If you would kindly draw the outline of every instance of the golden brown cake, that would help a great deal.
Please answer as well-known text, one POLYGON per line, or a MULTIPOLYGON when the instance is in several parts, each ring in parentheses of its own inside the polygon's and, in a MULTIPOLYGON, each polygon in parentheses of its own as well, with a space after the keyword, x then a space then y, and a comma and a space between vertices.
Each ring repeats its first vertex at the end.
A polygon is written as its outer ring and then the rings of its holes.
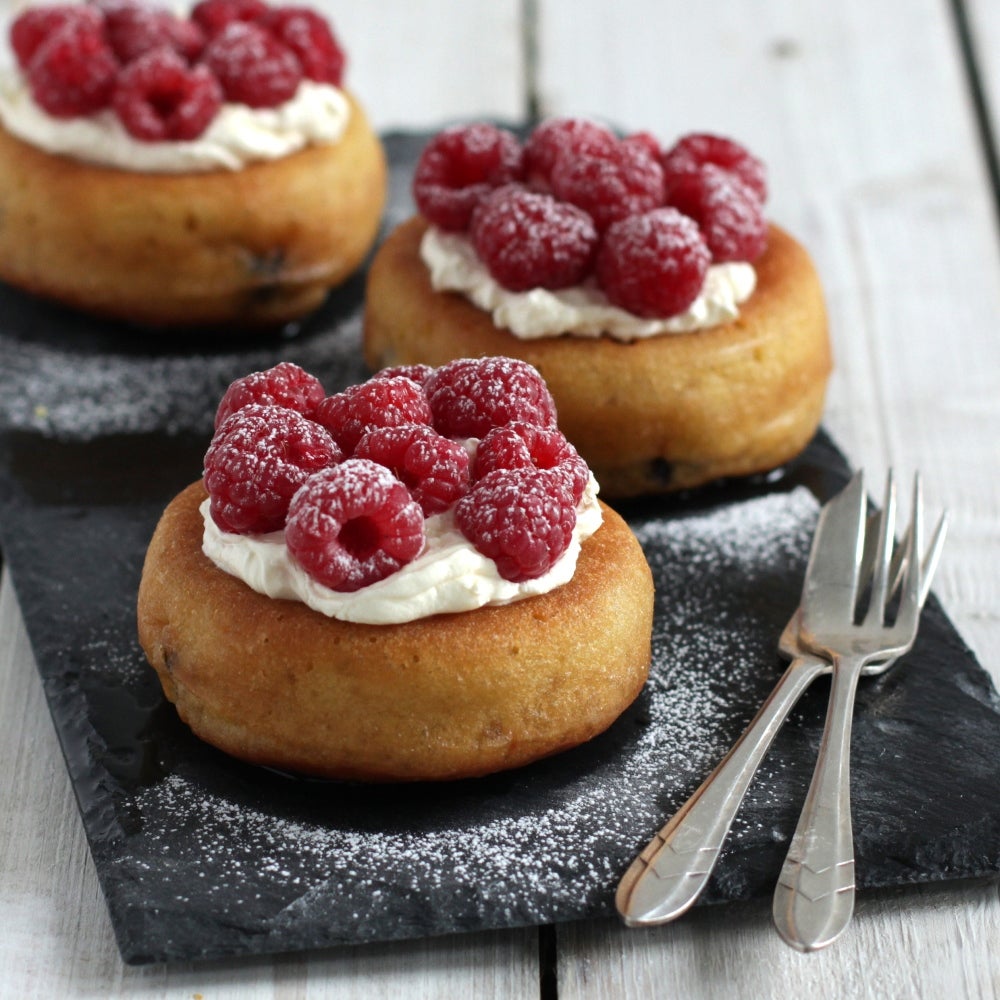
POLYGON ((350 96, 351 115, 345 135, 333 146, 313 146, 278 160, 253 164, 241 170, 188 174, 148 174, 97 166, 42 151, 19 140, 0 127, 0 278, 15 286, 97 315, 153 326, 278 325, 301 317, 320 305, 329 290, 357 269, 374 241, 386 194, 386 167, 383 151, 359 104, 350 96))
POLYGON ((724 136, 689 132, 667 149, 649 132, 620 136, 601 123, 581 118, 555 118, 539 123, 524 138, 486 122, 443 129, 424 146, 415 167, 411 191, 419 214, 389 235, 369 271, 364 332, 365 357, 370 366, 422 363, 438 365, 454 357, 502 355, 523 359, 541 371, 555 399, 561 428, 586 459, 607 495, 618 497, 682 489, 774 468, 799 453, 817 428, 831 362, 822 292, 805 248, 767 219, 767 167, 744 146, 724 136))
POLYGON ((818 277, 806 250, 788 234, 772 224, 765 253, 756 261, 757 287, 735 321, 710 329, 625 343, 605 337, 590 339, 564 336, 525 341, 494 325, 491 316, 457 294, 434 291, 418 249, 427 223, 416 216, 396 229, 379 248, 368 275, 363 348, 370 368, 420 362, 436 366, 454 357, 508 355, 526 360, 542 373, 557 404, 560 427, 588 462, 606 495, 619 497, 697 486, 721 477, 738 476, 773 468, 799 454, 819 424, 831 361, 824 302, 818 277))
POLYGON ((653 583, 641 549, 625 522, 604 506, 602 526, 584 543, 573 580, 555 590, 511 604, 391 625, 358 625, 330 619, 300 603, 263 597, 214 565, 202 552, 202 483, 194 483, 169 504, 149 545, 138 600, 139 635, 143 648, 179 714, 198 736, 236 757, 259 764, 323 777, 383 781, 457 779, 515 767, 578 744, 605 730, 636 697, 646 678, 650 655, 653 583))
POLYGON ((554 402, 538 372, 515 358, 461 359, 442 367, 387 371, 328 396, 317 378, 288 361, 234 381, 216 410, 216 429, 203 461, 203 477, 170 502, 149 544, 138 596, 139 641, 181 718, 204 740, 241 759, 285 770, 333 778, 393 781, 457 779, 515 767, 586 741, 608 727, 636 697, 649 671, 653 604, 652 578, 639 543, 623 520, 600 503, 593 475, 556 426, 554 402))
POLYGON ((103 4, 32 4, 16 14, 7 33, 12 65, 0 68, 0 281, 89 313, 149 327, 273 327, 301 318, 321 304, 327 292, 358 268, 375 240, 387 191, 384 153, 357 100, 342 86, 346 56, 325 16, 305 6, 250 0, 198 0, 186 14, 140 0, 103 4))

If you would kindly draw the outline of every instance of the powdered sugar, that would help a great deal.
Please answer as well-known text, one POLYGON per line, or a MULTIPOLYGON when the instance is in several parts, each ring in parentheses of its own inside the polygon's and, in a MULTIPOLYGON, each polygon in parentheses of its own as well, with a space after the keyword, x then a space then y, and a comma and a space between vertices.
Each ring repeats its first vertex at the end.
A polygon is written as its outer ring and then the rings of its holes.
MULTIPOLYGON (((799 488, 701 512, 633 521, 658 583, 651 678, 637 705, 608 733, 582 748, 518 772, 455 786, 362 789, 333 784, 283 781, 265 775, 228 777, 223 761, 191 768, 182 761, 169 777, 135 796, 143 842, 121 858, 119 892, 141 897, 146 884, 172 879, 180 912, 195 912, 223 927, 267 937, 268 948, 389 938, 579 917, 607 911, 617 881, 630 859, 719 759, 777 678, 781 668, 774 647, 790 595, 797 589, 818 507, 810 492, 799 488)), ((735 835, 769 838, 769 831, 753 828, 735 835)))
MULTIPOLYGON (((0 426, 70 440, 90 440, 107 434, 140 434, 154 431, 206 433, 206 445, 212 429, 214 406, 231 382, 253 370, 269 368, 279 360, 292 360, 319 377, 329 393, 348 383, 363 381, 366 375, 360 349, 360 315, 339 324, 328 320, 322 332, 255 350, 240 342, 230 351, 217 342, 215 354, 203 349, 193 353, 148 353, 132 348, 126 334, 91 351, 86 334, 74 339, 25 339, 4 335, 0 343, 3 353, 3 376, 0 380, 0 426)), ((155 334, 136 334, 135 341, 156 347, 155 334)))

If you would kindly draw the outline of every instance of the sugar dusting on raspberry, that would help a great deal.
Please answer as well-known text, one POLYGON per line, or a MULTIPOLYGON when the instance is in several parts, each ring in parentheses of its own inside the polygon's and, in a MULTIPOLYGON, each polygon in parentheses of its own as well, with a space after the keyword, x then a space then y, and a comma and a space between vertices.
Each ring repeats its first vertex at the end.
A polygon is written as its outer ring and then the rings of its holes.
POLYGON ((343 456, 332 438, 322 427, 293 410, 271 405, 252 404, 238 410, 226 419, 216 432, 205 456, 203 481, 210 498, 212 517, 223 530, 234 533, 263 533, 282 529, 292 496, 311 474, 339 462, 343 456))
POLYGON ((339 88, 346 58, 325 17, 309 8, 287 5, 272 7, 260 0, 201 0, 187 18, 139 0, 93 0, 87 5, 49 5, 24 11, 15 18, 9 32, 12 49, 35 103, 52 117, 66 119, 87 118, 111 105, 130 135, 143 142, 183 142, 199 138, 221 111, 223 100, 256 108, 276 108, 294 97, 303 78, 339 88))
POLYGON ((207 38, 196 22, 176 17, 166 10, 136 2, 108 4, 104 7, 105 19, 105 33, 116 56, 123 66, 156 48, 166 46, 183 56, 186 62, 192 63, 200 56, 207 38))
MULTIPOLYGON (((768 228, 763 208, 767 181, 763 163, 734 140, 705 134, 689 134, 664 153, 658 139, 649 132, 637 132, 620 139, 603 126, 585 119, 565 118, 542 122, 528 135, 521 154, 522 180, 507 184, 490 183, 457 167, 472 155, 453 151, 481 128, 485 136, 493 126, 475 125, 439 133, 424 150, 413 189, 419 208, 430 223, 446 232, 434 251, 422 251, 436 289, 462 292, 477 306, 493 312, 493 320, 521 335, 529 326, 520 316, 543 312, 554 299, 542 295, 540 304, 521 293, 568 290, 585 301, 597 281, 613 305, 642 319, 668 320, 684 312, 703 288, 705 272, 696 261, 702 250, 687 252, 684 266, 678 266, 676 248, 644 240, 641 277, 630 276, 635 262, 635 239, 607 238, 612 227, 623 222, 635 233, 649 214, 670 206, 698 224, 712 263, 753 262, 765 249, 768 228), (455 242, 452 232, 466 233, 469 243, 455 242), (692 294, 691 285, 701 269, 701 281, 692 294)), ((567 325, 555 332, 577 332, 578 327, 567 325)), ((722 321, 705 319, 703 327, 722 321)))
POLYGON ((563 156, 557 160, 551 175, 551 190, 558 198, 579 206, 592 217, 597 228, 603 231, 614 221, 661 206, 665 189, 661 164, 641 144, 617 143, 591 156, 563 156))
POLYGON ((614 133, 607 127, 587 119, 575 118, 554 118, 541 123, 533 129, 525 144, 524 151, 524 169, 526 181, 542 190, 550 187, 552 172, 558 160, 565 157, 581 157, 591 155, 614 146, 616 139, 614 133))
POLYGON ((424 544, 424 518, 420 507, 403 484, 386 468, 368 460, 354 458, 320 471, 306 479, 294 496, 289 507, 285 536, 290 555, 319 583, 338 592, 353 592, 387 577, 418 556, 424 544))
POLYGON ((470 125, 452 127, 437 134, 423 150, 416 166, 412 183, 413 197, 420 212, 433 223, 446 230, 461 231, 468 227, 474 209, 494 188, 520 179, 522 172, 522 150, 517 138, 510 132, 486 123, 477 123, 470 125))
POLYGON ((470 482, 470 463, 468 451, 463 445, 442 436, 428 426, 420 424, 406 424, 399 426, 373 428, 364 434, 354 452, 356 457, 370 460, 384 466, 400 479, 420 505, 426 518, 450 509, 468 490, 470 482))
POLYGON ((190 67, 173 48, 165 45, 144 52, 120 72, 112 98, 112 105, 119 119, 130 134, 142 142, 192 140, 203 134, 222 106, 223 94, 219 83, 205 66, 190 67))
POLYGON ((315 419, 329 431, 346 455, 351 455, 365 433, 372 428, 395 426, 406 424, 430 424, 432 417, 430 405, 421 387, 405 376, 387 378, 383 376, 348 388, 342 392, 326 398, 316 408, 315 419))
POLYGON ((575 503, 579 503, 583 495, 589 475, 588 467, 574 447, 557 428, 544 428, 520 421, 515 422, 490 430, 480 442, 476 452, 473 468, 473 480, 479 480, 499 469, 537 469, 554 471, 565 478, 575 503))
POLYGON ((215 415, 216 429, 234 412, 253 403, 276 405, 295 410, 310 419, 325 396, 321 381, 300 366, 286 360, 266 370, 251 373, 232 382, 221 399, 215 415))
POLYGON ((319 13, 304 7, 287 6, 270 9, 259 18, 259 22, 292 51, 300 63, 304 76, 308 79, 340 87, 344 73, 346 57, 329 24, 319 13))
POLYGON ((303 77, 302 67, 291 50, 262 27, 254 23, 235 21, 229 24, 210 40, 203 54, 204 63, 218 79, 227 100, 248 105, 253 108, 275 107, 289 100, 295 93, 303 77))
POLYGON ((767 225, 762 204, 753 190, 735 175, 715 166, 707 165, 696 173, 681 174, 672 179, 667 195, 668 203, 696 221, 716 262, 733 261, 754 261, 766 247, 767 225))
POLYGON ((477 482, 455 507, 456 523, 463 534, 481 553, 494 561, 502 578, 517 582, 538 578, 546 573, 568 549, 576 522, 576 503, 566 478, 549 470, 541 470, 530 466, 493 471, 477 482))
POLYGON ((537 287, 552 289, 566 288, 581 283, 590 271, 598 242, 598 232, 591 217, 581 209, 545 194, 536 193, 517 185, 508 185, 495 190, 478 205, 473 214, 470 229, 472 241, 477 253, 494 278, 508 290, 524 291, 537 287))
POLYGON ((440 367, 426 380, 425 389, 431 408, 435 427, 445 436, 461 438, 481 438, 493 427, 519 420, 547 427, 556 425, 556 406, 544 381, 536 369, 521 360, 503 357, 489 357, 481 359, 457 359, 440 367))
POLYGON ((705 133, 691 133, 680 138, 675 145, 662 156, 661 162, 669 184, 672 177, 687 173, 698 173, 704 167, 710 165, 724 170, 736 176, 753 191, 761 202, 767 201, 767 174, 765 164, 740 144, 729 138, 705 133))
MULTIPOLYGON (((634 525, 657 581, 651 677, 635 709, 595 744, 500 778, 442 787, 371 789, 357 796, 347 787, 261 778, 267 785, 266 805, 254 783, 207 780, 183 767, 122 803, 139 821, 118 862, 117 900, 135 906, 170 879, 179 908, 280 943, 369 941, 612 915, 615 885, 632 858, 724 755, 784 669, 774 651, 775 629, 791 609, 779 604, 764 613, 745 594, 802 572, 818 507, 811 494, 802 489, 694 514, 637 521, 634 525)), ((754 817, 788 791, 778 783, 765 781, 751 789, 759 808, 741 813, 730 836, 732 850, 768 842, 774 832, 754 817)), ((110 659, 104 666, 109 678, 135 684, 132 661, 110 659)))
POLYGON ((44 38, 33 52, 27 68, 27 79, 32 95, 39 106, 55 118, 71 118, 104 110, 110 103, 118 73, 118 63, 100 28, 84 18, 68 19, 44 38))
POLYGON ((683 312, 698 297, 711 261, 711 254, 695 221, 672 208, 658 208, 643 214, 622 219, 610 227, 598 254, 596 268, 598 283, 611 302, 638 316, 667 317, 683 312))
POLYGON ((101 15, 96 7, 73 4, 55 4, 25 9, 12 23, 9 33, 9 39, 17 61, 23 70, 27 70, 35 53, 47 37, 70 22, 81 22, 99 32, 101 28, 101 15))

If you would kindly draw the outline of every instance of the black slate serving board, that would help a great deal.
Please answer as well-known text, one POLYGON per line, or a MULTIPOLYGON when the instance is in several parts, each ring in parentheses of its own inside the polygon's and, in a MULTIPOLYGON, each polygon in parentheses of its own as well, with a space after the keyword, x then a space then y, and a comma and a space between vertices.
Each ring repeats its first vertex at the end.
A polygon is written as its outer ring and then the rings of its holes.
MULTIPOLYGON (((180 342, 100 324, 0 287, 0 545, 18 595, 123 957, 130 964, 240 955, 541 923, 612 913, 614 885, 637 851, 701 781, 748 722, 782 671, 775 640, 795 604, 818 506, 846 481, 847 461, 823 433, 795 464, 775 476, 620 507, 645 547, 658 586, 651 680, 637 702, 607 733, 581 748, 515 772, 471 782, 417 787, 373 787, 302 780, 242 765, 194 739, 164 700, 135 638, 135 597, 146 543, 167 500, 199 474, 215 404, 230 379, 287 358, 316 373, 330 392, 366 376, 359 355, 361 278, 334 294, 323 311, 290 336, 180 342)), ((1000 871, 1000 704, 991 683, 932 595, 914 649, 894 670, 860 689, 853 741, 852 776, 858 884, 864 888, 977 876, 1000 871)), ((724 902, 770 894, 807 788, 822 728, 828 683, 819 682, 792 716, 752 788, 703 902, 724 902)), ((393 183, 387 226, 409 215, 408 177, 425 136, 387 136, 393 183)))

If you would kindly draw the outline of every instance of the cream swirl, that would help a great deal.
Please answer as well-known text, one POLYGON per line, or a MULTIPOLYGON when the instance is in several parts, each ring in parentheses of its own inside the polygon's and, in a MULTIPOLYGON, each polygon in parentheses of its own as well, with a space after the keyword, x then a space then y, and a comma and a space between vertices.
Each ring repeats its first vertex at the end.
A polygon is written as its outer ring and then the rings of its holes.
POLYGON ((339 593, 315 581, 292 559, 284 540, 283 530, 261 535, 238 535, 222 531, 210 516, 208 499, 200 507, 204 523, 203 552, 216 566, 246 583, 252 589, 271 598, 298 600, 324 615, 344 621, 368 624, 397 624, 438 614, 468 611, 491 605, 503 605, 553 590, 572 580, 583 541, 597 531, 602 522, 597 482, 591 477, 577 512, 577 520, 570 545, 548 572, 535 579, 516 583, 500 577, 494 561, 479 553, 458 530, 452 510, 425 520, 426 543, 419 557, 384 579, 352 593, 339 593))
POLYGON ((495 324, 522 339, 535 339, 566 334, 594 338, 604 335, 626 342, 666 334, 678 334, 708 328, 735 320, 739 314, 739 306, 749 298, 756 286, 756 273, 752 264, 741 262, 717 264, 709 267, 701 292, 686 312, 667 318, 644 319, 614 306, 593 282, 555 291, 538 288, 519 293, 506 290, 491 275, 476 253, 468 238, 461 234, 449 233, 432 226, 424 233, 420 248, 421 257, 428 269, 432 286, 437 291, 457 292, 491 315, 495 324))
POLYGON ((251 163, 279 159, 313 144, 334 144, 341 138, 350 118, 350 106, 344 92, 331 85, 302 80, 293 98, 277 108, 254 109, 245 105, 225 103, 202 136, 190 141, 145 142, 130 136, 113 111, 107 110, 83 117, 62 119, 48 115, 34 100, 22 75, 9 69, 0 76, 0 122, 11 133, 38 149, 102 166, 144 173, 192 173, 222 170, 238 171, 251 163))

